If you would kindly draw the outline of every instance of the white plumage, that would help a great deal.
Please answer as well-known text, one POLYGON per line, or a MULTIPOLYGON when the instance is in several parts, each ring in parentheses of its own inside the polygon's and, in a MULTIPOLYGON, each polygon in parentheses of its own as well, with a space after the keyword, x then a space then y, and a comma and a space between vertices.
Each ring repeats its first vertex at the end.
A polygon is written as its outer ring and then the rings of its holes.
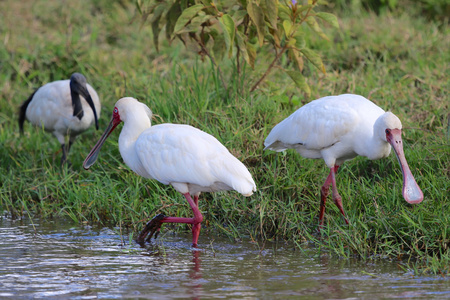
POLYGON ((92 86, 86 83, 86 79, 82 74, 74 73, 69 80, 63 80, 51 82, 44 85, 38 89, 22 104, 19 119, 19 125, 22 132, 25 119, 34 125, 43 128, 45 131, 53 133, 61 145, 63 153, 61 163, 65 162, 71 146, 78 135, 86 130, 95 123, 98 130, 98 119, 100 115, 101 107, 98 95, 92 86), (69 145, 67 150, 65 146, 66 142, 64 137, 69 136, 69 145))
POLYGON ((346 95, 324 97, 306 104, 274 127, 264 142, 266 149, 281 151, 288 149, 296 149, 304 158, 319 158, 330 157, 326 163, 331 168, 335 163, 333 159, 337 160, 339 166, 344 160, 353 158, 359 155, 375 157, 381 155, 389 155, 391 147, 387 144, 382 142, 380 150, 365 146, 373 135, 373 125, 379 116, 386 112, 362 96, 346 94, 346 95), (375 154, 369 153, 373 150, 375 154))
POLYGON ((152 219, 141 234, 139 240, 143 240, 150 230, 150 238, 155 230, 159 230, 161 223, 169 222, 188 223, 193 224, 193 245, 196 246, 202 217, 198 209, 198 197, 201 192, 212 192, 224 190, 235 190, 246 196, 250 196, 256 189, 255 183, 246 167, 236 158, 214 137, 200 130, 188 125, 170 124, 163 124, 151 126, 151 111, 146 105, 133 98, 126 97, 117 101, 113 113, 113 117, 110 124, 102 137, 86 158, 84 166, 87 170, 95 161, 100 148, 112 130, 123 120, 124 124, 119 137, 119 149, 124 162, 137 174, 146 178, 154 179, 166 185, 170 184, 179 192, 183 194, 191 205, 194 213, 194 219, 182 218, 162 217, 158 220, 152 219), (190 195, 194 196, 194 200, 190 199, 190 195))
MULTIPOLYGON (((247 168, 236 158, 214 137, 198 129, 188 125, 162 124, 151 127, 143 132, 136 141, 135 148, 139 162, 137 168, 133 168, 131 163, 129 166, 140 175, 149 178, 155 179, 164 184, 171 184, 179 192, 184 194, 188 192, 193 195, 203 192, 213 192, 223 190, 235 190, 244 195, 250 196, 255 188, 255 184, 247 168), (145 170, 141 175, 139 165, 144 166, 145 170), (187 172, 180 172, 180 170, 190 170, 187 172)), ((122 154, 122 145, 120 136, 119 145, 122 154)))
POLYGON ((323 158, 331 172, 322 188, 322 199, 319 219, 322 226, 324 207, 329 186, 332 183, 333 191, 333 199, 345 217, 340 197, 335 186, 334 174, 337 169, 344 161, 349 160, 359 155, 374 159, 387 157, 393 147, 400 163, 404 177, 403 197, 410 203, 418 203, 422 201, 423 195, 410 171, 403 153, 401 134, 402 125, 399 119, 390 112, 386 112, 369 100, 359 95, 345 94, 344 95, 323 97, 306 104, 274 127, 267 137, 264 143, 266 149, 281 151, 288 149, 294 149, 305 158, 323 158))

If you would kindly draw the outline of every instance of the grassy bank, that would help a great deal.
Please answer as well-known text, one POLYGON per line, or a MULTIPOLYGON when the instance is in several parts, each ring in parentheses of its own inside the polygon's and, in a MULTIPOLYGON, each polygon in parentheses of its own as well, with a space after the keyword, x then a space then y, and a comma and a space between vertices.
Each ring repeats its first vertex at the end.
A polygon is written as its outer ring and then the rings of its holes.
MULTIPOLYGON (((200 205, 205 218, 205 226, 198 242, 202 245, 202 235, 225 234, 232 239, 251 238, 256 240, 279 239, 295 243, 299 248, 312 246, 341 257, 358 256, 371 259, 384 258, 399 259, 418 272, 448 273, 450 264, 449 245, 450 241, 449 152, 450 31, 446 25, 407 15, 361 13, 355 17, 338 13, 341 30, 327 28, 331 41, 321 40, 307 34, 305 38, 323 57, 327 70, 327 75, 319 74, 311 67, 305 70, 313 95, 307 100, 282 73, 273 72, 269 81, 252 94, 240 92, 242 83, 232 81, 230 91, 226 94, 209 63, 198 59, 195 48, 185 49, 180 43, 162 44, 160 54, 155 51, 149 28, 140 26, 133 6, 110 1, 38 1, 31 5, 15 1, 1 1, 0 6, 0 178, 0 208, 15 217, 37 214, 43 218, 67 216, 79 222, 99 222, 139 231, 144 222, 160 211, 168 215, 188 216, 191 212, 185 200, 170 187, 138 177, 123 164, 117 145, 118 131, 104 146, 97 163, 89 172, 82 169, 82 162, 102 132, 92 129, 79 138, 71 150, 72 168, 59 169, 60 149, 56 138, 26 124, 24 137, 19 135, 16 113, 19 106, 37 87, 47 82, 68 77, 75 71, 82 72, 96 89, 102 101, 100 128, 104 129, 109 121, 114 103, 122 96, 132 96, 148 104, 155 114, 153 124, 169 122, 190 124, 216 136, 230 151, 248 166, 259 188, 252 197, 244 198, 234 192, 202 195, 200 205), (354 93, 366 96, 385 109, 393 111, 403 121, 405 153, 411 169, 424 193, 424 202, 414 206, 407 204, 401 196, 401 173, 395 156, 376 161, 358 158, 345 164, 338 173, 338 184, 350 225, 346 226, 337 209, 331 202, 327 206, 324 234, 320 236, 317 232, 320 187, 328 173, 323 162, 303 159, 293 152, 281 153, 263 152, 263 141, 272 127, 298 108, 286 101, 296 95, 304 104, 323 95, 354 93)), ((256 63, 256 73, 262 72, 265 62, 263 58, 256 63)), ((224 62, 223 69, 231 72, 233 66, 224 62)), ((248 81, 254 79, 249 71, 248 81)), ((165 224, 164 231, 172 227, 165 224)))

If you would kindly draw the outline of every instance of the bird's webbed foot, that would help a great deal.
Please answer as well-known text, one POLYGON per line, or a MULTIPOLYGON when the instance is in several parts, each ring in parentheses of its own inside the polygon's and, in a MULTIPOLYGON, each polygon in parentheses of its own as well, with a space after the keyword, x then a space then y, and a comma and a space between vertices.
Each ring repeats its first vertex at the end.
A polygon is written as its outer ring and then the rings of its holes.
POLYGON ((162 220, 167 217, 163 214, 158 214, 149 221, 139 235, 136 242, 140 243, 149 242, 151 239, 154 234, 156 239, 160 231, 160 228, 163 222, 162 221, 162 220), (146 238, 147 234, 149 236, 146 238))

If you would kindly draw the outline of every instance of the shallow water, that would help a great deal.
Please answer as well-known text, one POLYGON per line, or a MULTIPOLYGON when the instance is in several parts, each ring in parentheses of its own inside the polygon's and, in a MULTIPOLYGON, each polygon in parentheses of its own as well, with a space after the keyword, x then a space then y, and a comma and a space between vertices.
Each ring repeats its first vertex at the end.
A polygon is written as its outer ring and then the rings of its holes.
POLYGON ((43 222, 35 219, 33 224, 29 221, 2 218, 0 222, 0 297, 19 298, 89 299, 108 298, 173 299, 287 299, 310 298, 321 299, 418 298, 450 298, 450 279, 437 276, 415 277, 399 268, 396 263, 384 261, 368 262, 349 260, 331 259, 324 255, 320 256, 312 249, 302 252, 286 246, 266 243, 264 247, 248 242, 233 243, 228 239, 201 235, 199 240, 202 251, 195 251, 189 247, 191 236, 187 234, 168 234, 158 237, 158 241, 144 248, 132 242, 123 246, 119 232, 111 229, 77 225, 68 221, 43 222))

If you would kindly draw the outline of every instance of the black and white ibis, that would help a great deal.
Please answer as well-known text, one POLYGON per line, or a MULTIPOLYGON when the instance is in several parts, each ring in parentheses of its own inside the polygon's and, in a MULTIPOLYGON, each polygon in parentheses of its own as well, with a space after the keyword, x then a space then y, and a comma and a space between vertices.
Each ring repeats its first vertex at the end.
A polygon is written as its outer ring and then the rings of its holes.
POLYGON ((54 134, 61 145, 62 151, 61 165, 66 162, 70 148, 78 135, 85 131, 94 123, 98 130, 98 119, 100 115, 101 105, 97 93, 92 86, 87 83, 85 77, 79 73, 74 73, 69 80, 61 80, 48 83, 39 88, 21 105, 19 113, 19 126, 22 133, 25 119, 34 125, 42 128, 46 131, 54 134), (66 147, 66 136, 68 136, 68 147, 66 147))

